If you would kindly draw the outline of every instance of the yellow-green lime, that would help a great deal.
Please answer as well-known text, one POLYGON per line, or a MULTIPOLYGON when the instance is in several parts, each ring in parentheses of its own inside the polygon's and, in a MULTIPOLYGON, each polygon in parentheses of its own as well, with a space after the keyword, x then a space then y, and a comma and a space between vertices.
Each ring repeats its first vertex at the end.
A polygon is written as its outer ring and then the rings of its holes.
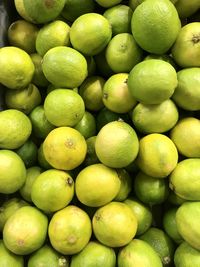
POLYGON ((43 57, 46 53, 49 50, 54 47, 61 46, 68 46, 70 45, 69 34, 70 30, 70 26, 65 22, 60 20, 54 20, 54 21, 44 25, 39 31, 36 40, 36 47, 37 53, 43 57))
POLYGON ((94 164, 99 163, 99 160, 96 154, 95 147, 96 136, 92 136, 87 139, 86 138, 87 147, 87 151, 86 156, 84 160, 84 166, 88 166, 94 164))
POLYGON ((80 202, 87 206, 96 207, 102 206, 108 203, 114 199, 120 190, 120 186, 121 182, 116 171, 102 164, 93 164, 82 169, 76 178, 75 185, 75 189, 76 195, 80 202))
POLYGON ((142 240, 138 239, 133 239, 131 242, 121 249, 120 250, 118 254, 118 267, 163 267, 162 262, 160 258, 154 249, 146 242, 142 240))
POLYGON ((163 54, 167 52, 171 47, 175 41, 177 37, 181 27, 181 23, 176 9, 172 3, 168 0, 147 0, 140 4, 135 10, 133 14, 131 23, 132 31, 133 36, 141 48, 148 52, 158 54, 163 54))
POLYGON ((86 139, 90 137, 95 135, 96 133, 96 123, 95 118, 93 114, 87 111, 86 110, 82 118, 74 127, 77 130, 82 134, 85 138, 86 139))
POLYGON ((175 194, 186 200, 196 201, 200 201, 200 183, 198 179, 198 178, 200 174, 200 158, 188 158, 190 159, 185 159, 179 162, 175 168, 172 172, 169 177, 169 185, 171 189, 175 192, 175 194))
POLYGON ((48 81, 44 75, 42 68, 42 59, 43 59, 39 54, 35 53, 31 54, 30 56, 35 67, 35 71, 33 76, 32 83, 36 85, 37 86, 44 87, 48 86, 49 82, 48 81))
POLYGON ((35 107, 29 115, 29 117, 31 121, 32 125, 32 129, 35 136, 42 139, 45 139, 48 134, 56 127, 48 121, 46 116, 45 113, 44 108, 41 104, 40 106, 35 107))
POLYGON ((200 68, 186 68, 181 70, 177 73, 178 83, 176 89, 172 97, 173 100, 177 106, 186 110, 193 111, 198 111, 200 108, 200 68))
POLYGON ((121 2, 123 1, 121 0, 110 0, 109 2, 105 0, 95 0, 99 5, 105 8, 108 8, 116 5, 120 3, 121 2))
POLYGON ((50 49, 44 56, 42 63, 42 67, 44 74, 48 81, 58 87, 63 88, 74 88, 80 86, 87 76, 87 62, 84 56, 73 48, 69 47, 62 46, 58 46, 50 49))
POLYGON ((121 183, 120 185, 120 189, 119 189, 118 193, 114 199, 116 201, 124 201, 128 196, 132 189, 132 178, 129 174, 127 170, 122 168, 123 169, 116 169, 118 177, 121 183))
POLYGON ((14 90, 8 89, 5 94, 5 101, 8 108, 12 109, 16 109, 21 111, 26 114, 29 114, 36 106, 40 105, 40 104, 42 100, 41 95, 39 90, 35 85, 31 83, 26 88, 22 89, 14 90))
POLYGON ((28 260, 28 267, 37 267, 41 266, 45 267, 52 266, 61 267, 59 266, 65 267, 69 267, 69 261, 68 257, 66 257, 60 254, 54 249, 50 246, 46 244, 32 254, 30 256, 28 260))
POLYGON ((48 221, 47 217, 40 211, 36 208, 31 206, 26 206, 19 209, 7 220, 3 230, 3 239, 6 246, 9 250, 18 255, 26 255, 31 253, 40 248, 44 244, 46 237, 47 233, 48 221))
POLYGON ((194 117, 187 117, 178 121, 178 122, 172 130, 170 134, 170 137, 175 144, 180 154, 181 154, 187 157, 200 157, 200 120, 194 117), (190 136, 190 138, 187 137, 190 136))
POLYGON ((16 150, 16 153, 21 157, 24 162, 25 166, 28 168, 36 164, 37 160, 37 151, 38 149, 35 143, 30 139, 28 139, 23 145, 16 150))
POLYGON ((54 125, 58 127, 61 126, 68 126, 72 127, 79 123, 83 117, 85 112, 85 107, 84 102, 80 95, 73 91, 74 90, 66 89, 56 89, 52 91, 46 96, 44 103, 44 109, 45 115, 48 121, 54 125))
POLYGON ((105 83, 105 79, 99 76, 92 76, 87 78, 86 79, 82 84, 79 89, 79 93, 83 100, 84 100, 85 106, 88 110, 95 111, 97 111, 103 108, 104 106, 102 99, 103 93, 103 87, 105 83))
POLYGON ((24 144, 28 139, 30 135, 32 130, 32 126, 30 121, 28 117, 22 112, 15 109, 8 109, 0 112, 0 148, 10 149, 14 149, 18 148, 24 144))
POLYGON ((85 139, 77 130, 70 127, 58 127, 50 132, 45 139, 43 145, 43 149, 44 155, 46 159, 49 163, 51 165, 55 168, 63 170, 71 170, 79 166, 84 160, 86 155, 87 149, 87 145, 85 139))
POLYGON ((129 6, 121 4, 119 4, 105 10, 105 11, 103 14, 103 15, 110 23, 112 27, 112 34, 113 36, 120 33, 131 33, 131 20, 133 12, 129 6))
POLYGON ((28 85, 31 81, 33 77, 35 68, 33 63, 29 55, 23 50, 19 48, 12 46, 5 46, 0 49, 0 63, 1 67, 0 78, 0 83, 3 83, 2 84, 10 89, 21 89, 27 87, 28 85))
POLYGON ((106 59, 109 66, 115 74, 116 73, 130 72, 134 66, 142 60, 142 51, 140 47, 137 44, 132 35, 133 34, 127 33, 119 33, 112 38, 107 47, 105 53, 106 59))
POLYGON ((124 200, 124 203, 128 205, 132 210, 134 214, 136 217, 138 224, 136 235, 137 236, 138 236, 144 233, 149 229, 152 224, 152 212, 151 212, 149 207, 137 199, 132 197, 128 197, 128 198, 124 200))
POLYGON ((86 212, 76 206, 70 205, 55 213, 50 221, 49 226, 48 232, 51 244, 57 251, 65 255, 70 255, 75 254, 79 252, 86 246, 90 239, 92 232, 92 228, 90 219, 86 212))
POLYGON ((102 163, 110 167, 115 168, 122 168, 128 166, 136 157, 138 153, 139 147, 139 143, 138 138, 136 133, 132 127, 126 123, 122 121, 114 121, 109 123, 102 127, 97 136, 95 144, 95 149, 97 156, 102 163))
POLYGON ((159 104, 166 100, 170 98, 174 92, 178 83, 176 71, 173 66, 169 63, 162 60, 156 59, 149 59, 151 60, 146 60, 139 63, 133 68, 129 74, 128 81, 128 86, 130 91, 134 98, 140 102, 147 104, 159 104))
POLYGON ((106 108, 114 112, 119 113, 126 113, 133 109, 137 102, 130 92, 128 88, 127 82, 128 78, 128 73, 119 73, 111 76, 105 83, 103 87, 103 102, 106 108))
POLYGON ((26 179, 26 169, 24 163, 18 154, 13 151, 9 150, 2 150, 4 149, 0 150, 0 193, 6 194, 10 194, 15 192, 21 188, 24 183, 26 179))
POLYGON ((8 40, 10 45, 13 46, 20 48, 27 52, 28 54, 33 53, 36 51, 36 43, 35 45, 37 35, 39 30, 38 27, 31 23, 25 20, 16 20, 9 26, 8 31, 8 40))
POLYGON ((25 182, 22 187, 21 187, 19 191, 23 199, 29 202, 32 202, 31 196, 31 192, 33 184, 35 180, 42 172, 42 171, 41 167, 37 166, 33 166, 33 167, 28 168, 26 174, 26 178, 25 182))
POLYGON ((134 237, 136 233, 137 229, 137 220, 130 207, 124 203, 118 202, 113 201, 99 208, 95 213, 92 220, 93 231, 95 236, 101 243, 110 247, 119 247, 124 246, 130 242, 134 237))
POLYGON ((168 99, 159 104, 153 104, 155 105, 139 103, 134 108, 132 112, 132 120, 134 125, 139 132, 148 134, 149 133, 163 133, 168 131, 173 128, 176 124, 179 118, 179 113, 177 108, 173 101, 170 99, 168 99))
POLYGON ((112 34, 112 31, 111 26, 108 20, 100 14, 96 13, 89 13, 79 16, 73 23, 70 30, 70 40, 73 47, 75 49, 86 55, 92 56, 97 54, 101 52, 106 46, 109 42, 111 38, 112 34))
POLYGON ((91 13, 94 11, 95 7, 95 2, 92 0, 66 0, 65 3, 65 5, 61 13, 64 18, 69 21, 72 22, 76 19, 82 15, 86 13, 91 13))
POLYGON ((150 176, 157 178, 164 178, 167 176, 173 171, 177 164, 178 160, 178 153, 175 144, 172 142, 170 138, 163 134, 152 133, 154 134, 149 134, 140 139, 139 151, 137 159, 137 163, 140 169, 145 173, 150 176))
POLYGON ((114 250, 96 241, 90 241, 85 247, 82 251, 75 255, 73 255, 71 259, 71 263, 70 267, 78 267, 76 266, 82 267, 86 267, 84 266, 91 267, 95 266, 98 267, 103 267, 101 266, 108 267, 115 267, 116 265, 116 256, 114 250))
POLYGON ((5 245, 3 241, 4 240, 0 240, 0 250, 1 266, 4 267, 10 266, 17 267, 24 267, 24 261, 23 257, 15 254, 8 250, 5 245))
POLYGON ((73 197, 74 193, 74 182, 71 176, 66 172, 59 170, 51 169, 46 171, 45 171, 38 175, 34 181, 32 186, 31 193, 31 198, 33 202, 39 209, 44 211, 47 212, 54 212, 63 208, 67 206, 71 201, 73 197))
POLYGON ((175 6, 176 8, 180 18, 185 18, 189 17, 195 13, 200 7, 200 2, 197 0, 186 1, 182 0, 177 0, 175 6))
POLYGON ((150 205, 154 205, 163 203, 167 198, 169 194, 168 181, 165 180, 167 179, 162 179, 149 176, 141 172, 139 172, 136 176, 134 182, 134 190, 135 194, 139 200, 146 204, 150 205))

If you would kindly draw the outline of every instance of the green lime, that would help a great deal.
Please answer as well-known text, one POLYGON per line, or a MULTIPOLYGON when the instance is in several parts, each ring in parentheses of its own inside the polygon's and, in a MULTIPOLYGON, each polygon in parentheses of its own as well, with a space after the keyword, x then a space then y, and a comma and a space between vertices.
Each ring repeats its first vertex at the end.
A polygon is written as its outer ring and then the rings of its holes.
POLYGON ((38 150, 36 145, 32 140, 28 139, 21 147, 16 150, 16 153, 21 157, 25 164, 25 166, 29 168, 30 167, 34 165, 37 161, 37 152, 38 150))
POLYGON ((40 167, 46 170, 49 169, 53 168, 52 167, 48 162, 45 157, 43 148, 43 144, 42 142, 38 150, 38 162, 40 167))
POLYGON ((24 267, 24 260, 22 256, 17 255, 13 253, 9 250, 6 247, 3 241, 4 240, 0 240, 0 253, 1 263, 1 267, 5 267, 9 266, 16 267, 24 267))
POLYGON ((35 67, 35 71, 33 76, 32 83, 36 85, 37 86, 44 87, 48 86, 49 82, 48 81, 44 75, 42 68, 42 59, 43 59, 39 54, 35 53, 33 54, 30 55, 30 56, 35 67))
POLYGON ((118 193, 114 199, 116 201, 124 201, 128 196, 132 189, 132 177, 131 177, 126 169, 116 169, 118 177, 121 183, 120 185, 120 189, 119 189, 118 193))
POLYGON ((96 0, 97 3, 101 6, 105 8, 108 8, 116 5, 120 3, 121 2, 123 1, 121 0, 110 0, 109 2, 106 0, 96 0))
POLYGON ((95 63, 96 61, 97 71, 105 78, 109 78, 113 73, 114 75, 114 73, 108 64, 108 62, 107 62, 105 53, 106 51, 106 47, 104 50, 95 56, 94 57, 95 63))
POLYGON ((85 165, 83 166, 88 166, 94 164, 99 163, 99 160, 96 154, 95 148, 96 136, 92 136, 87 139, 86 138, 87 147, 87 151, 86 156, 83 163, 85 165))
POLYGON ((85 112, 82 118, 74 127, 77 130, 87 139, 88 138, 95 135, 96 133, 96 126, 95 117, 90 112, 86 111, 85 112))

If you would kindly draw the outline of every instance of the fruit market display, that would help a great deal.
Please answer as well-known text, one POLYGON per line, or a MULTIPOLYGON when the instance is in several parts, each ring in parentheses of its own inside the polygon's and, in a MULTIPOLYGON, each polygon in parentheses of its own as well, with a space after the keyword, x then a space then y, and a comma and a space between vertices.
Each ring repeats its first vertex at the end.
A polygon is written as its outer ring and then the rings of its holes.
POLYGON ((163 267, 200 267, 200 0, 194 0, 34 0, 15 0, 11 1, 0 1, 0 7, 5 16, 0 22, 2 29, 0 40, 0 233, 0 267, 163 267))

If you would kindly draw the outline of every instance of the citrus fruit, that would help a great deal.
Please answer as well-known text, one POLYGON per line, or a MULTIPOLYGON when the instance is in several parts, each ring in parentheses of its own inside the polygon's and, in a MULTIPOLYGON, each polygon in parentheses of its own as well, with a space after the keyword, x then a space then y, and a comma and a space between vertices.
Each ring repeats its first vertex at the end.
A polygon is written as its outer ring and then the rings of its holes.
POLYGON ((66 89, 55 89, 46 96, 44 103, 44 111, 48 121, 54 125, 59 127, 60 126, 74 126, 83 118, 85 110, 85 107, 84 102, 80 95, 73 91, 74 90, 66 89))
POLYGON ((32 126, 30 121, 28 117, 22 112, 15 109, 6 109, 8 110, 1 111, 0 114, 0 148, 10 149, 14 149, 18 148, 24 144, 28 139, 30 135, 32 130, 32 126))
POLYGON ((0 208, 0 231, 2 232, 3 229, 5 224, 9 217, 13 215, 15 211, 16 211, 20 208, 24 206, 30 205, 28 203, 23 200, 19 198, 13 197, 14 198, 9 198, 9 199, 4 201, 0 208))
POLYGON ((139 142, 136 133, 132 127, 126 123, 122 121, 114 121, 109 123, 102 127, 97 136, 95 144, 95 149, 97 156, 102 163, 110 167, 115 168, 122 168, 129 165, 136 157, 138 153, 139 147, 139 142))
POLYGON ((128 33, 119 33, 112 38, 107 47, 105 53, 106 59, 108 64, 113 72, 116 73, 130 72, 133 67, 142 60, 142 51, 140 47, 138 46, 133 37, 132 34, 128 33))
POLYGON ((172 3, 168 0, 147 0, 140 4, 135 10, 133 14, 131 23, 132 31, 133 36, 138 44, 146 51, 152 53, 159 54, 163 54, 169 50, 175 41, 180 30, 181 26, 180 20, 176 9, 172 3))
POLYGON ((183 240, 181 236, 178 231, 177 227, 176 218, 176 213, 178 208, 177 207, 173 207, 165 211, 165 212, 163 216, 163 227, 165 232, 178 244, 180 244, 183 240))
POLYGON ((93 56, 85 56, 87 62, 88 76, 88 77, 94 75, 95 75, 96 71, 96 63, 93 56))
POLYGON ((80 16, 86 13, 90 13, 94 11, 95 7, 95 2, 92 0, 66 0, 65 3, 65 5, 61 13, 64 18, 71 22, 72 22, 80 16))
POLYGON ((37 163, 37 150, 38 150, 36 145, 32 140, 28 139, 24 144, 15 151, 21 158, 23 160, 26 167, 30 167, 37 163))
POLYGON ((31 196, 31 192, 33 184, 36 178, 42 173, 42 169, 38 166, 35 166, 28 168, 26 174, 26 178, 25 182, 22 187, 21 187, 19 191, 21 195, 23 198, 24 199, 29 202, 32 202, 31 196))
POLYGON ((84 266, 91 267, 95 266, 98 267, 103 267, 101 266, 108 267, 115 267, 116 265, 116 257, 115 253, 113 249, 103 245, 100 243, 96 241, 90 241, 85 247, 82 251, 77 254, 72 256, 71 261, 71 267, 86 267, 84 266))
POLYGON ((167 199, 168 202, 176 206, 179 206, 186 201, 186 200, 177 195, 174 191, 170 190, 169 195, 167 199))
POLYGON ((83 55, 74 49, 69 47, 61 46, 56 47, 52 48, 44 55, 42 63, 42 67, 44 74, 48 81, 58 87, 63 88, 74 88, 80 86, 82 82, 83 82, 87 75, 87 64, 86 60, 83 55))
POLYGON ((103 102, 105 106, 106 107, 110 110, 117 113, 126 113, 130 111, 136 104, 136 101, 130 92, 127 85, 128 75, 128 73, 117 73, 119 74, 112 75, 105 83, 103 87, 103 102))
POLYGON ((200 254, 199 250, 196 249, 191 246, 186 242, 182 242, 178 247, 175 252, 174 258, 174 262, 176 267, 187 267, 191 265, 193 267, 198 267, 200 264, 200 254))
POLYGON ((24 265, 24 260, 22 256, 16 255, 10 251, 6 248, 3 242, 3 240, 0 240, 0 250, 1 266, 4 267, 10 266, 17 267, 23 267, 24 265))
POLYGON ((155 105, 148 104, 138 103, 134 108, 132 112, 132 119, 133 123, 137 130, 143 133, 149 134, 150 133, 162 133, 166 132, 171 129, 175 126, 177 122, 179 117, 179 113, 177 108, 173 101, 170 99, 168 99, 159 104, 153 104, 155 105))
POLYGON ((43 145, 44 155, 47 161, 55 168, 65 170, 71 170, 75 168, 81 164, 84 160, 87 151, 87 147, 86 142, 83 136, 76 130, 72 128, 68 127, 58 127, 49 133, 44 141, 43 145))
POLYGON ((135 194, 139 200, 146 204, 154 205, 163 203, 167 198, 169 193, 168 185, 168 181, 164 179, 157 178, 149 176, 141 172, 139 172, 136 176, 134 182, 134 188, 135 194))
POLYGON ((196 201, 200 201, 200 195, 199 191, 200 185, 198 181, 198 177, 200 176, 200 158, 189 158, 191 159, 186 159, 179 162, 176 167, 170 175, 169 178, 169 185, 170 187, 177 195, 186 200, 196 201))
POLYGON ((16 20, 9 26, 8 31, 8 40, 10 45, 13 46, 20 48, 27 52, 28 54, 33 53, 37 50, 36 49, 35 44, 37 35, 39 30, 38 27, 31 23, 27 21, 23 20, 16 20))
POLYGON ((79 89, 79 93, 83 100, 84 100, 85 106, 88 110, 95 111, 97 111, 104 107, 104 105, 102 101, 103 89, 104 83, 105 85, 105 81, 102 77, 98 76, 93 76, 86 78, 86 79, 82 84, 79 89))
POLYGON ((184 68, 189 67, 199 67, 200 65, 199 60, 200 62, 200 54, 199 50, 200 42, 200 22, 192 22, 194 23, 189 23, 181 28, 181 29, 174 44, 172 48, 172 55, 175 61, 179 66, 184 68))
POLYGON ((146 232, 150 227, 152 223, 152 214, 148 206, 138 200, 138 199, 130 197, 124 200, 125 205, 126 204, 131 208, 137 220, 138 224, 136 235, 137 236, 142 234, 146 232))
POLYGON ((192 117, 188 117, 180 120, 172 130, 170 134, 171 139, 175 144, 180 154, 181 154, 187 157, 200 157, 200 121, 196 118, 192 117), (187 137, 190 136, 190 138, 187 137))
POLYGON ((9 150, 0 150, 0 192, 6 194, 8 194, 16 192, 24 184, 26 177, 26 169, 24 163, 18 154, 13 151, 9 150))
POLYGON ((123 1, 121 0, 110 0, 109 2, 105 0, 95 0, 99 5, 105 8, 108 8, 116 5, 120 3, 121 2, 123 1))
POLYGON ((26 255, 31 253, 40 248, 43 244, 45 240, 47 232, 48 220, 46 216, 40 211, 36 207, 26 206, 19 209, 7 220, 3 230, 3 240, 7 248, 14 253, 18 255, 26 255))
POLYGON ((65 0, 48 0, 42 1, 44 0, 38 0, 34 1, 34 3, 30 0, 15 0, 15 5, 17 10, 21 17, 22 17, 27 20, 32 22, 38 24, 46 23, 55 19, 61 12, 65 4, 65 0))
POLYGON ((54 47, 61 46, 69 46, 70 42, 69 40, 69 36, 70 26, 66 23, 63 21, 59 20, 55 20, 55 21, 49 23, 45 25, 39 30, 36 40, 36 47, 37 53, 43 57, 47 51, 54 47))
POLYGON ((118 256, 118 267, 161 267, 163 266, 160 258, 154 249, 146 242, 142 240, 137 239, 133 239, 133 240, 119 251, 118 256))
POLYGON ((177 228, 179 233, 185 241, 189 243, 192 247, 197 249, 198 251, 200 248, 200 227, 199 223, 200 211, 200 202, 196 202, 190 201, 192 202, 184 202, 178 209, 176 213, 176 218, 177 228))
POLYGON ((59 252, 65 255, 71 254, 69 255, 75 254, 79 252, 86 246, 90 239, 92 231, 91 222, 89 217, 86 212, 76 206, 70 205, 61 210, 56 212, 53 216, 49 224, 49 228, 48 230, 50 241, 53 247, 59 252))
POLYGON ((99 161, 96 154, 95 150, 95 146, 96 136, 92 136, 87 139, 86 138, 87 150, 86 156, 84 160, 84 166, 88 166, 94 164, 99 163, 99 161))
POLYGON ((159 178, 163 178, 169 175, 173 170, 176 166, 178 161, 178 153, 176 147, 169 137, 168 137, 163 134, 159 134, 153 133, 154 134, 149 134, 140 139, 139 151, 137 159, 137 163, 140 169, 145 173, 150 176, 159 178))
POLYGON ((56 127, 48 121, 45 114, 44 107, 40 105, 40 106, 35 107, 29 115, 29 117, 31 121, 32 125, 32 129, 35 136, 39 138, 45 139, 48 134, 52 130, 56 127))
POLYGON ((106 9, 103 15, 110 23, 112 27, 112 36, 113 36, 120 33, 131 33, 131 20, 133 12, 129 6, 120 4, 121 5, 116 5, 110 8, 106 9))
POLYGON ((45 171, 38 175, 34 181, 32 185, 31 194, 31 198, 33 202, 39 209, 44 211, 47 212, 54 212, 63 208, 69 204, 73 197, 74 193, 74 182, 72 178, 69 174, 65 172, 60 170, 51 169, 46 171, 45 171))
POLYGON ((95 135, 96 133, 96 123, 94 115, 91 113, 87 111, 86 110, 82 118, 74 127, 77 130, 87 139, 88 138, 95 135))
POLYGON ((52 167, 48 162, 45 157, 43 149, 43 144, 42 142, 38 150, 38 162, 40 167, 46 170, 48 169, 52 169, 52 167))
POLYGON ((198 68, 186 68, 181 70, 177 73, 178 83, 177 87, 172 97, 172 98, 176 105, 186 110, 192 111, 196 111, 200 109, 200 77, 199 79, 200 69, 198 68))
POLYGON ((86 55, 92 56, 97 54, 101 52, 106 46, 110 40, 112 35, 111 25, 107 19, 101 15, 97 13, 90 13, 79 16, 75 21, 74 21, 71 27, 70 32, 70 40, 73 47, 75 49, 86 55))
POLYGON ((35 67, 35 71, 33 76, 32 83, 36 85, 37 86, 43 87, 48 86, 49 82, 48 81, 44 75, 42 68, 42 58, 39 54, 35 53, 31 54, 30 56, 35 67))
POLYGON ((139 63, 133 68, 129 74, 128 81, 128 86, 131 93, 136 100, 145 104, 159 104, 171 97, 178 83, 177 79, 177 75, 175 70, 170 63, 157 59, 152 59, 150 60, 146 60, 139 63))
POLYGON ((29 55, 23 50, 19 48, 11 46, 6 46, 8 47, 2 47, 0 50, 0 63, 1 67, 0 78, 0 83, 3 83, 2 84, 10 89, 21 89, 27 87, 28 85, 31 81, 32 80, 35 68, 29 55))
POLYGON ((189 1, 179 0, 178 0, 175 5, 176 8, 178 12, 180 18, 185 18, 189 17, 195 13, 200 7, 200 4, 198 0, 194 0, 187 2, 189 1))
POLYGON ((155 54, 149 54, 143 59, 146 60, 153 59, 157 59, 165 61, 169 63, 170 63, 176 70, 177 66, 172 57, 170 53, 170 55, 166 54, 159 55, 155 54))
POLYGON ((143 0, 129 0, 129 4, 130 8, 134 11, 138 5, 139 5, 143 2, 145 1, 143 0))
POLYGON ((110 247, 119 247, 123 246, 127 244, 132 240, 136 233, 137 229, 137 220, 135 216, 129 206, 123 203, 113 201, 99 208, 95 213, 92 220, 93 231, 95 236, 101 243, 110 247))
POLYGON ((5 101, 8 108, 12 109, 16 109, 21 111, 26 114, 28 114, 37 106, 41 103, 42 99, 41 100, 41 95, 39 89, 33 84, 29 84, 28 87, 24 88, 25 89, 11 90, 11 89, 6 91, 5 97, 5 101))
POLYGON ((115 170, 105 166, 102 164, 93 164, 82 169, 76 178, 75 185, 75 189, 76 195, 80 202, 88 206, 94 207, 98 207, 107 204, 115 198, 119 191, 121 182, 116 171, 115 170), (101 190, 98 189, 101 188, 101 190))
POLYGON ((118 193, 114 199, 116 201, 124 201, 128 196, 131 191, 132 187, 132 177, 131 177, 126 169, 116 169, 118 177, 121 183, 120 185, 120 189, 119 189, 118 193))
POLYGON ((28 267, 33 267, 44 266, 42 267, 56 266, 69 267, 69 260, 68 258, 61 255, 48 245, 45 245, 43 246, 32 254, 29 258, 28 261, 28 267))
POLYGON ((105 53, 106 51, 106 47, 103 51, 96 55, 94 57, 95 62, 97 67, 97 71, 105 78, 109 78, 113 73, 114 75, 114 73, 108 64, 107 60, 106 59, 105 53))
POLYGON ((163 266, 171 266, 172 262, 173 264, 173 259, 175 247, 173 242, 169 236, 162 230, 158 228, 152 227, 151 227, 141 236, 140 237, 141 240, 145 241, 150 245, 151 245, 153 249, 157 252, 161 259, 163 264, 163 266))

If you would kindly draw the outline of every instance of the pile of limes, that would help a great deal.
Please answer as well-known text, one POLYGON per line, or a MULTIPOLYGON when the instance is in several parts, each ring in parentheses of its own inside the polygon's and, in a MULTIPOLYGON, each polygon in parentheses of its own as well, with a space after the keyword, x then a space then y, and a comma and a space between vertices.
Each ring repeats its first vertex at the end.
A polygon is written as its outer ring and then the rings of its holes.
POLYGON ((13 6, 16 12, 16 17, 7 30, 7 45, 0 48, 0 82, 4 96, 4 104, 0 113, 0 267, 6 267, 117 267, 200 267, 200 261, 200 51, 200 0, 126 0, 15 0, 13 6))

